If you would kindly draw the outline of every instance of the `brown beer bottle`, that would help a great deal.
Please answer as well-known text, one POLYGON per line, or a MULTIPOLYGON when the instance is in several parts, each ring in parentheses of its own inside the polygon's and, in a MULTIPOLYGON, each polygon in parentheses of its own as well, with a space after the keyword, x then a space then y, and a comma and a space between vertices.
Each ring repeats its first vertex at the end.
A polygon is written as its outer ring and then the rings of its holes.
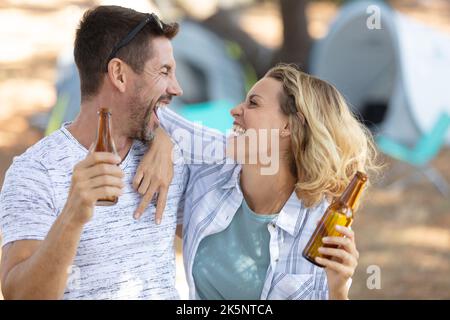
POLYGON ((367 181, 367 175, 358 171, 340 197, 329 206, 316 228, 302 254, 308 261, 320 267, 324 267, 315 261, 316 257, 326 258, 328 259, 331 257, 320 254, 317 250, 321 247, 331 247, 336 248, 336 245, 327 245, 322 242, 322 238, 327 237, 343 236, 334 227, 338 225, 349 227, 352 223, 356 206, 361 195, 364 187, 367 181))
MULTIPOLYGON (((113 153, 117 156, 117 153, 114 142, 112 137, 111 118, 111 113, 109 109, 105 108, 101 108, 98 112, 99 117, 97 135, 94 148, 94 152, 109 152, 113 153)), ((115 197, 110 197, 98 199, 96 203, 97 206, 108 206, 115 205, 118 201, 118 197, 114 196, 115 197)))

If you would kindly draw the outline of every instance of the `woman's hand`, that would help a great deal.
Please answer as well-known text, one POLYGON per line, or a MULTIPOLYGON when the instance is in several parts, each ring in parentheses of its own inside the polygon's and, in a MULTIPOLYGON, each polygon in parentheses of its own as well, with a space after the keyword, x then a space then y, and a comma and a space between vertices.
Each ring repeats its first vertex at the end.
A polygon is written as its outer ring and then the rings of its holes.
POLYGON ((173 144, 169 136, 160 128, 155 129, 155 136, 147 152, 142 158, 133 181, 133 188, 143 196, 140 204, 134 214, 134 219, 139 219, 151 201, 155 193, 158 192, 158 195, 155 218, 156 224, 160 224, 165 206, 170 183, 173 177, 173 165, 172 156, 173 144))
POLYGON ((322 240, 324 244, 337 246, 337 248, 330 248, 322 247, 318 249, 321 254, 330 257, 328 259, 317 257, 316 260, 319 264, 323 265, 326 269, 329 291, 329 299, 348 299, 348 293, 349 289, 348 282, 353 275, 358 264, 359 254, 356 248, 354 232, 349 228, 341 226, 336 226, 336 230, 346 237, 327 237, 322 240))

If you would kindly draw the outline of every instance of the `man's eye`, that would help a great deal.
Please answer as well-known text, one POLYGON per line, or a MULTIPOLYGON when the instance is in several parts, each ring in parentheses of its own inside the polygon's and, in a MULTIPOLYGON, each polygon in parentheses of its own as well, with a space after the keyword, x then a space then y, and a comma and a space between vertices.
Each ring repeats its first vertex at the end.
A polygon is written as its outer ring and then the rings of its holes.
POLYGON ((252 100, 249 100, 249 104, 252 105, 256 105, 256 102, 252 100))

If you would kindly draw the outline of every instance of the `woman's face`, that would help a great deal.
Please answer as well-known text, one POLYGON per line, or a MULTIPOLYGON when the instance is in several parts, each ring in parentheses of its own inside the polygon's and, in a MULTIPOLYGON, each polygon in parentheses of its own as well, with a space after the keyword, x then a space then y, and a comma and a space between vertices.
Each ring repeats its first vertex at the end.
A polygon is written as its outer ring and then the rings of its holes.
POLYGON ((264 77, 256 83, 248 93, 245 101, 241 103, 231 110, 231 114, 234 118, 233 129, 233 133, 228 139, 228 156, 241 163, 248 164, 263 163, 268 161, 268 157, 272 159, 279 158, 280 153, 289 149, 290 139, 286 139, 289 135, 288 120, 288 116, 282 113, 280 106, 280 96, 283 90, 282 84, 278 80, 268 77, 264 77))

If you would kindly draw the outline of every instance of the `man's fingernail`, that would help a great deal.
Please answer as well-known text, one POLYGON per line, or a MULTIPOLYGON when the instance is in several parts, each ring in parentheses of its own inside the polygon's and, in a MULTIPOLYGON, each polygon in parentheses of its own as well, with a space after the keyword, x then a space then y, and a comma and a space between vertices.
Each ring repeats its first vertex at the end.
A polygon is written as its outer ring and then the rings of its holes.
POLYGON ((344 230, 342 229, 344 228, 340 225, 336 225, 336 227, 335 228, 340 231, 344 230))
POLYGON ((156 223, 158 226, 161 222, 161 218, 156 218, 156 223))
POLYGON ((135 220, 138 220, 140 215, 137 211, 136 214, 135 212, 133 216, 135 220))
POLYGON ((327 237, 325 237, 321 239, 323 240, 321 241, 325 242, 329 241, 329 238, 327 237))

